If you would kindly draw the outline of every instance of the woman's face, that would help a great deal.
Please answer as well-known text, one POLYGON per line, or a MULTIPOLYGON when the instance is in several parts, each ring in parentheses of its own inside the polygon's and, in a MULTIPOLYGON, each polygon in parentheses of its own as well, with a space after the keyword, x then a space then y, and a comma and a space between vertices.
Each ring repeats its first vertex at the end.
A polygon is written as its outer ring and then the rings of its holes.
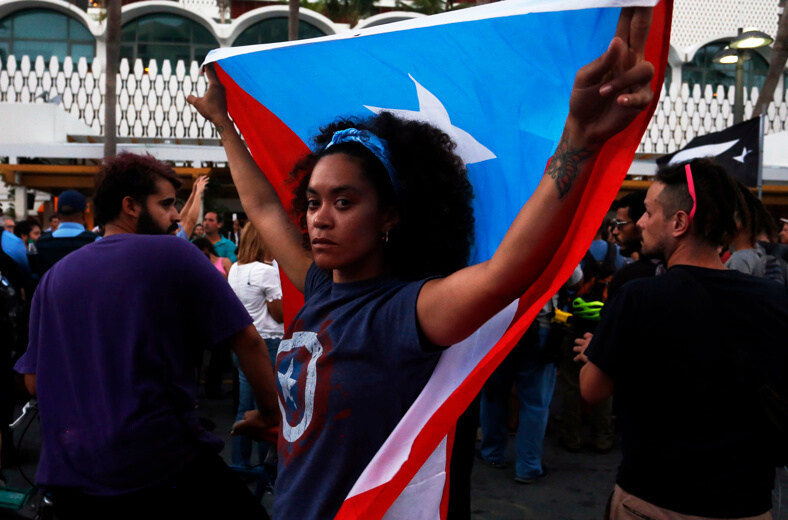
POLYGON ((204 236, 204 230, 202 225, 199 224, 195 226, 194 229, 193 233, 198 236, 204 236))
POLYGON ((314 259, 319 268, 334 271, 334 282, 346 282, 367 279, 384 273, 383 242, 383 233, 392 229, 396 223, 396 212, 392 209, 381 211, 378 205, 378 197, 374 185, 363 176, 359 159, 339 153, 320 158, 312 173, 307 190, 307 226, 314 259))
POLYGON ((33 225, 30 232, 29 239, 35 242, 40 238, 42 232, 40 226, 37 225, 33 225))

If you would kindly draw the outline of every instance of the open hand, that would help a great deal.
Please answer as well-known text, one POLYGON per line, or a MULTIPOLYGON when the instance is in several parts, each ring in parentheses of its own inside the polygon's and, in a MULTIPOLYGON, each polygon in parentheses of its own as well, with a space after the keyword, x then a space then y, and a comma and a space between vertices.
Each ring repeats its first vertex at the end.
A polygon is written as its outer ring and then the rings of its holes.
POLYGON ((644 61, 645 47, 653 8, 623 8, 616 34, 606 52, 594 61, 580 69, 577 74, 570 99, 570 111, 568 124, 576 135, 591 147, 599 147, 610 138, 627 127, 641 111, 649 105, 654 95, 649 85, 655 72, 652 63, 644 61))
POLYGON ((193 186, 193 192, 197 195, 201 195, 204 191, 209 181, 209 177, 205 175, 201 175, 195 182, 193 186))
POLYGON ((208 77, 208 89, 202 97, 197 97, 193 95, 189 95, 186 100, 189 103, 206 119, 215 124, 218 124, 228 119, 226 96, 225 90, 218 78, 212 65, 207 65, 202 72, 208 77))

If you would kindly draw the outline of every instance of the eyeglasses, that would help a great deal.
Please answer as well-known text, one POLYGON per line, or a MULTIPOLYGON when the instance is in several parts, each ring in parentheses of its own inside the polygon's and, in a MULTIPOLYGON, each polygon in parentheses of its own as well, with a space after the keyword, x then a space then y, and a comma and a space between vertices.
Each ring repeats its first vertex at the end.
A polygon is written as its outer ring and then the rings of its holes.
POLYGON ((696 212, 697 202, 696 194, 695 190, 693 177, 689 162, 685 166, 685 170, 687 179, 688 189, 690 195, 693 201, 693 206, 691 211, 689 214, 690 221, 692 221, 696 212))
POLYGON ((620 228, 628 224, 630 224, 634 222, 632 221, 624 221, 616 219, 613 224, 613 228, 620 228))

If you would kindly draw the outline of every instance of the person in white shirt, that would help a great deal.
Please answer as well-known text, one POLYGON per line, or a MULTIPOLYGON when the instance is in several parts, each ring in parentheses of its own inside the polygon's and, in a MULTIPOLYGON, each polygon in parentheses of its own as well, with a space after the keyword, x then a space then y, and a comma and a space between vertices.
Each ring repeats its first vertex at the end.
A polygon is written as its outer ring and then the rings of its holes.
MULTIPOLYGON (((228 282, 253 319, 255 327, 265 342, 274 366, 278 348, 284 334, 283 319, 282 294, 278 268, 273 261, 261 237, 250 221, 243 229, 236 261, 229 270, 228 282)), ((242 420, 245 411, 257 409, 250 385, 239 367, 239 402, 236 421, 242 420)), ((248 437, 237 436, 233 439, 232 464, 242 466, 251 466, 252 442, 248 437)), ((261 464, 265 458, 268 447, 266 443, 257 443, 266 445, 258 447, 261 464)))

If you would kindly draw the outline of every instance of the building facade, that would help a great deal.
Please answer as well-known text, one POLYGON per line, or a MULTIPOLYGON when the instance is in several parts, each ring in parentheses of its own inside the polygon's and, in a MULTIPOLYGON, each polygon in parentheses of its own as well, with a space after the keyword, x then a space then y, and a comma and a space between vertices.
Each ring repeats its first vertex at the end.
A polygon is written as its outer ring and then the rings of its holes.
MULTIPOLYGON (((118 112, 118 134, 127 146, 137 145, 185 167, 203 168, 221 165, 222 159, 214 131, 184 100, 191 93, 204 93, 205 81, 199 74, 199 65, 212 48, 286 41, 288 5, 248 0, 229 3, 232 7, 222 9, 215 0, 141 1, 125 2, 122 8, 118 112), (188 157, 175 149, 193 145, 198 151, 188 157)), ((52 0, 0 0, 0 110, 10 104, 53 105, 71 122, 54 124, 64 131, 43 140, 35 133, 42 127, 38 120, 35 129, 0 129, 0 154, 9 165, 0 165, 6 182, 17 185, 11 198, 7 189, 0 192, 0 204, 19 206, 30 198, 27 188, 45 188, 44 184, 23 186, 26 175, 9 166, 38 160, 58 165, 89 162, 102 156, 93 142, 103 134, 103 66, 107 25, 95 2, 52 0)), ((719 130, 732 125, 735 66, 714 64, 712 57, 737 35, 737 29, 754 27, 775 36, 781 9, 778 0, 717 1, 675 0, 669 62, 660 104, 639 151, 647 158, 633 165, 632 175, 645 175, 653 166, 653 155, 675 151, 697 135, 719 130)), ((299 38, 314 38, 424 15, 415 12, 393 11, 389 5, 378 2, 375 14, 353 24, 337 23, 311 9, 300 8, 299 38)), ((753 52, 745 65, 745 119, 749 116, 767 72, 771 52, 769 47, 753 52)), ((785 93, 788 79, 784 73, 776 90, 774 103, 766 110, 766 130, 769 135, 787 131, 788 111, 785 93)), ((787 167, 773 165, 764 173, 767 183, 788 185, 787 167)), ((20 215, 34 209, 26 201, 20 215)), ((48 191, 55 192, 63 186, 52 185, 48 191)), ((38 194, 37 200, 47 199, 47 194, 38 194)), ((22 126, 33 121, 19 121, 22 126)))

